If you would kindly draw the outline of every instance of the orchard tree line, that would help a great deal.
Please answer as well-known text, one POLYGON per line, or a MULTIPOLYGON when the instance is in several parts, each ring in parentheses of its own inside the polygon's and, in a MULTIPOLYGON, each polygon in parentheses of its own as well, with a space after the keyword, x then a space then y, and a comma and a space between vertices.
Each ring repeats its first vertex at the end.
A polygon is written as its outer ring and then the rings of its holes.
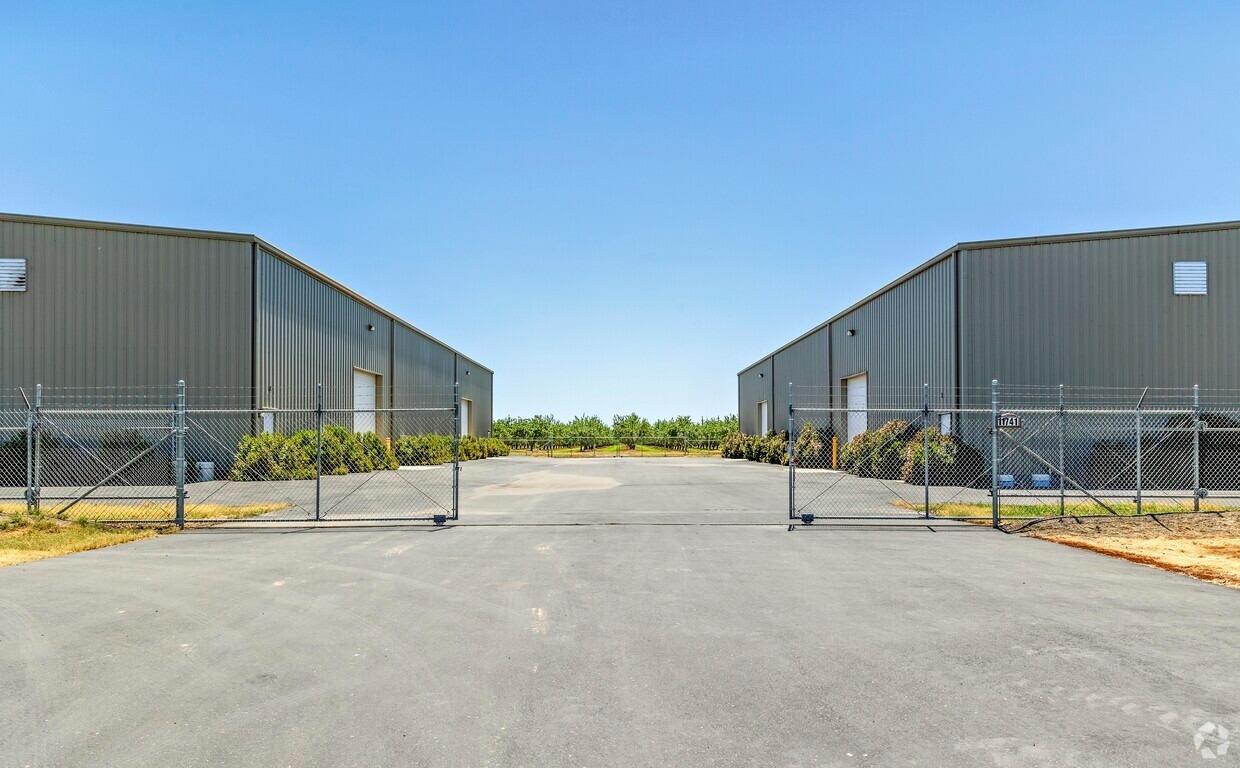
POLYGON ((579 442, 587 441, 597 445, 621 443, 632 447, 644 441, 662 441, 670 439, 681 439, 699 443, 719 444, 727 435, 740 431, 736 415, 698 419, 686 416, 651 421, 635 413, 614 415, 609 424, 597 416, 587 415, 578 416, 564 422, 551 415, 536 415, 529 417, 507 417, 493 421, 492 435, 511 444, 550 439, 579 442))

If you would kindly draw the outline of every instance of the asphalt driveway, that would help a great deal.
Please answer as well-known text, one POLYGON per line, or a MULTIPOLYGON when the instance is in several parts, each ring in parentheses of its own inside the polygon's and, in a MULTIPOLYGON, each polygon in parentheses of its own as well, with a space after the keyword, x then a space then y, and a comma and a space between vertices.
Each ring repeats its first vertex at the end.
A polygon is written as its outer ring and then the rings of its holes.
POLYGON ((701 765, 1158 766, 1202 764, 1193 736, 1209 722, 1240 732, 1240 593, 1081 551, 968 526, 946 529, 783 529, 762 493, 784 477, 778 468, 737 465, 738 483, 694 489, 687 460, 607 460, 560 469, 542 460, 476 463, 465 474, 472 524, 440 529, 208 530, 0 569, 0 764, 54 766, 701 765))

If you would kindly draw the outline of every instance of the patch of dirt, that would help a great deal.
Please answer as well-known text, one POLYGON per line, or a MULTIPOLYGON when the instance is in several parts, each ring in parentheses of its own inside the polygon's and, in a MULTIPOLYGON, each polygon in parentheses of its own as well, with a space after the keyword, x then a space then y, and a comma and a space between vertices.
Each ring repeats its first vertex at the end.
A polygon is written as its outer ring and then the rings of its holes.
POLYGON ((1063 518, 1041 523, 1024 531, 1025 535, 1121 558, 1223 585, 1240 588, 1240 511, 1156 515, 1151 517, 1063 518))

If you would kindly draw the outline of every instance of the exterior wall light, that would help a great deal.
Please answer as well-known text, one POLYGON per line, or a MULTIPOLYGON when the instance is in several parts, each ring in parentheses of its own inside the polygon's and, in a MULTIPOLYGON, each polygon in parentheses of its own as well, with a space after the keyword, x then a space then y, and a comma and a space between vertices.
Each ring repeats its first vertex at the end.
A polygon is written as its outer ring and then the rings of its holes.
POLYGON ((856 330, 854 329, 847 329, 846 334, 847 336, 852 337, 856 335, 856 330))

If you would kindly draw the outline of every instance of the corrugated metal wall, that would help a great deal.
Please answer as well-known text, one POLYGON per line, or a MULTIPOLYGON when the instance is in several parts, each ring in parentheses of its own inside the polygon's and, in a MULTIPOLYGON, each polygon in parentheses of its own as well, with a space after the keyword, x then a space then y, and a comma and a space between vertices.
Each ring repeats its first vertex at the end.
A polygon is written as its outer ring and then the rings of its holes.
POLYGON ((972 250, 961 253, 961 376, 964 386, 980 388, 988 405, 991 378, 1007 383, 1123 387, 1173 387, 1234 388, 1240 384, 1240 230, 1224 230, 972 250), (1208 262, 1208 296, 1175 296, 1172 291, 1173 261, 1200 260, 1208 262))
POLYGON ((260 407, 313 408, 315 383, 322 383, 326 408, 351 408, 353 372, 356 367, 381 375, 379 405, 386 406, 391 385, 391 319, 261 248, 257 258, 255 330, 257 370, 255 379, 260 407))
POLYGON ((480 436, 490 436, 492 423, 493 377, 491 372, 470 359, 461 355, 457 355, 457 374, 461 389, 461 397, 471 400, 474 405, 470 417, 472 422, 471 433, 480 436))
POLYGON ((0 257, 28 259, 28 290, 0 294, 0 386, 97 387, 174 387, 178 377, 186 379, 192 402, 196 389, 246 387, 251 381, 251 244, 235 240, 118 231, 104 228, 0 220, 0 257))
POLYGON ((395 406, 418 407, 424 394, 430 391, 450 390, 455 378, 455 352, 413 329, 400 323, 395 323, 394 374, 395 406))
MULTIPOLYGON (((459 378, 462 396, 473 401, 473 434, 490 435, 492 407, 492 374, 486 368, 460 355, 447 347, 386 314, 372 308, 261 248, 259 252, 257 293, 258 387, 263 406, 312 407, 314 382, 323 381, 327 407, 349 408, 352 403, 352 380, 354 368, 381 375, 379 405, 383 407, 430 407, 442 403, 450 407, 452 384, 459 378)), ((429 417, 423 421, 404 416, 400 422, 418 429, 439 429, 443 427, 429 417)))
MULTIPOLYGON (((955 281, 953 260, 949 257, 831 322, 832 386, 838 391, 846 377, 866 372, 870 407, 922 405, 922 383, 931 383, 932 402, 950 404, 955 384, 955 281), (856 335, 848 336, 848 329, 854 330, 856 335)), ((846 406, 845 402, 835 402, 836 407, 846 406)))
POLYGON ((765 400, 771 403, 771 411, 772 427, 775 423, 773 385, 774 379, 772 358, 768 357, 738 375, 739 407, 738 415, 741 431, 746 434, 757 434, 760 430, 758 403, 765 400))
MULTIPOLYGON (((786 430, 788 413, 788 383, 805 387, 825 387, 830 384, 829 363, 829 327, 823 327, 774 354, 773 369, 773 393, 772 422, 776 430, 786 430)), ((813 392, 816 405, 825 405, 825 402, 818 402, 819 397, 825 396, 825 391, 821 394, 813 392)), ((801 394, 802 402, 812 393, 804 389, 801 394)))

